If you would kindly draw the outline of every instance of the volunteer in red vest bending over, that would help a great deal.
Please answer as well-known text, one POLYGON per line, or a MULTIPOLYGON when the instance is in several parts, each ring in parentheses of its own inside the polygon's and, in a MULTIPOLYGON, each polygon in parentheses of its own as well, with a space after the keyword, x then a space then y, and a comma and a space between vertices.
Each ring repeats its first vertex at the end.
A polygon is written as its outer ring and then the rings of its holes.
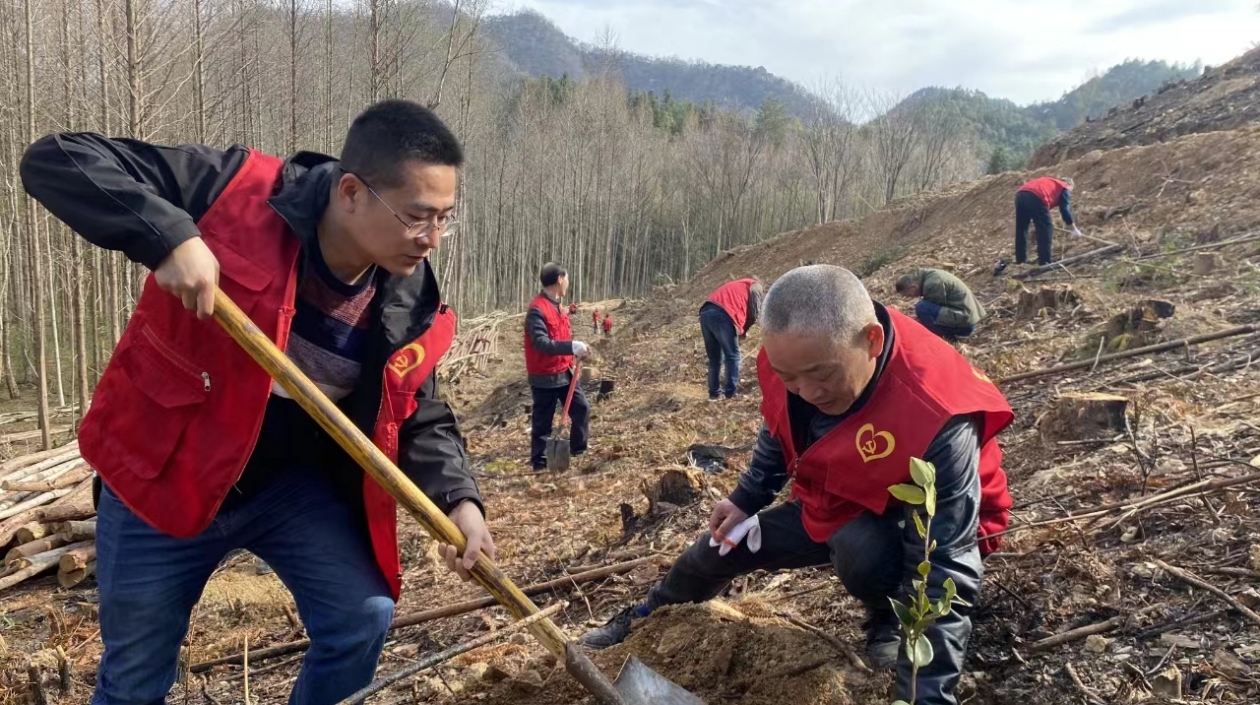
MULTIPOLYGON (((923 541, 887 487, 911 481, 908 463, 913 456, 935 463, 939 495, 930 535, 936 542, 928 591, 933 601, 942 597, 944 579, 952 577, 963 600, 976 605, 983 573, 982 556, 997 547, 992 535, 1006 527, 1010 502, 995 435, 1013 420, 1011 410, 994 385, 951 347, 910 318, 872 301, 858 278, 845 268, 814 264, 788 272, 769 289, 762 314, 763 344, 758 361, 764 422, 750 466, 729 498, 715 505, 707 531, 677 559, 665 578, 649 591, 647 598, 581 638, 586 645, 599 649, 623 641, 635 620, 666 604, 703 601, 717 596, 735 577, 759 569, 789 569, 831 563, 847 591, 866 605, 867 654, 874 668, 897 668, 899 697, 908 701, 911 665, 899 645, 898 626, 888 597, 907 598, 923 553, 923 541), (770 506, 788 479, 793 479, 792 494, 785 502, 770 506)), ((939 619, 926 633, 936 653, 933 662, 919 671, 917 705, 953 705, 971 626, 965 607, 939 619)))
MULTIPOLYGON (((585 343, 573 340, 569 314, 562 309, 560 303, 567 291, 569 282, 566 270, 557 263, 548 263, 541 269, 540 278, 543 288, 530 304, 526 319, 524 341, 525 361, 532 393, 531 438, 531 464, 534 470, 546 469, 545 443, 552 432, 556 408, 564 404, 573 375, 574 359, 587 357, 588 349, 585 343)), ((579 384, 575 389, 569 412, 571 424, 570 449, 574 457, 586 452, 588 440, 589 405, 579 384)))
POLYGON ((1048 264, 1052 261, 1052 247, 1053 225, 1049 208, 1057 207, 1065 225, 1072 228, 1073 237, 1081 237, 1081 233, 1075 225, 1070 208, 1070 197, 1073 187, 1073 180, 1067 177, 1061 178, 1045 176, 1028 181, 1018 190, 1015 201, 1016 215, 1015 255, 1017 264, 1025 264, 1027 259, 1026 238, 1030 222, 1034 225, 1037 238, 1038 266, 1048 264))
POLYGON ((288 701, 293 705, 333 704, 371 682, 402 585, 393 502, 213 320, 216 283, 447 514, 469 539, 466 556, 441 546, 446 563, 466 578, 478 550, 495 554, 453 412, 437 395, 434 367, 452 342, 456 316, 442 302, 427 256, 452 232, 462 147, 432 111, 403 100, 370 106, 350 127, 339 159, 304 151, 286 161, 239 146, 224 151, 199 145, 166 147, 81 133, 51 135, 29 147, 20 170, 27 191, 88 241, 153 269, 80 429, 80 449, 101 477, 96 544, 103 653, 91 702, 96 705, 165 703, 194 604, 222 557, 244 547, 267 562, 291 592, 312 643, 288 701))
POLYGON ((722 366, 725 365, 726 380, 720 391, 728 399, 736 396, 740 372, 741 353, 738 342, 757 321, 764 287, 754 278, 746 278, 729 282, 715 290, 700 310, 699 317, 708 363, 708 392, 710 402, 719 401, 719 378, 722 366))

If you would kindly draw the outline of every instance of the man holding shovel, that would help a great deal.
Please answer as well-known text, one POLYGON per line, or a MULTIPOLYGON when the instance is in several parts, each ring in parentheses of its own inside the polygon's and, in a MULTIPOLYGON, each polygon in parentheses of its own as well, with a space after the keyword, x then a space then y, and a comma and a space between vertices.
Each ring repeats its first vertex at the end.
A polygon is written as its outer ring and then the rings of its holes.
POLYGON ((565 403, 570 387, 574 387, 569 409, 571 425, 570 450, 574 457, 585 452, 588 440, 589 406, 574 370, 574 359, 584 359, 590 351, 585 343, 573 340, 569 316, 559 304, 567 292, 569 282, 566 270, 558 263, 546 263, 540 273, 542 289, 530 303, 525 322, 524 349, 526 366, 532 394, 531 439, 531 465, 534 470, 547 470, 546 448, 553 429, 556 406, 565 403))
MULTIPOLYGON (((936 545, 929 558, 928 593, 933 602, 942 598, 945 578, 952 578, 962 599, 973 605, 978 601, 983 573, 982 556, 997 548, 992 536, 1005 528, 1011 503, 995 437, 1014 417, 997 387, 946 343, 909 317, 873 302, 859 279, 845 268, 815 264, 787 272, 767 292, 762 318, 764 344, 757 360, 764 421, 751 464, 732 494, 714 507, 707 532, 685 551, 641 604, 627 608, 602 627, 583 635, 582 642, 595 649, 610 646, 628 637, 632 623, 665 604, 706 601, 718 595, 736 577, 758 569, 775 570, 830 564, 848 591, 866 606, 867 655, 873 667, 897 669, 899 698, 909 700, 912 666, 900 644, 898 624, 888 598, 905 599, 911 592, 925 546, 906 510, 890 497, 888 486, 910 482, 909 461, 914 456, 935 464, 938 496, 929 534, 936 545), (794 480, 788 501, 770 506, 789 478, 794 480)), ((956 609, 925 631, 936 657, 918 672, 917 705, 957 705, 955 696, 971 628, 969 608, 956 609)))
POLYGON ((358 115, 347 133, 340 159, 303 152, 286 161, 239 146, 223 151, 199 145, 166 147, 81 133, 46 136, 28 149, 20 170, 27 191, 84 238, 153 269, 81 427, 80 449, 102 478, 97 535, 102 653, 93 705, 147 705, 166 701, 193 606, 222 556, 243 547, 266 561, 293 594, 312 643, 288 701, 293 705, 334 704, 371 681, 401 587, 394 501, 209 317, 214 313, 216 284, 453 522, 468 540, 462 558, 453 546, 440 547, 448 566, 467 579, 478 553, 495 554, 454 414, 437 395, 435 366, 452 341, 455 315, 442 302, 427 256, 452 232, 462 147, 433 112, 407 101, 385 101, 358 115))

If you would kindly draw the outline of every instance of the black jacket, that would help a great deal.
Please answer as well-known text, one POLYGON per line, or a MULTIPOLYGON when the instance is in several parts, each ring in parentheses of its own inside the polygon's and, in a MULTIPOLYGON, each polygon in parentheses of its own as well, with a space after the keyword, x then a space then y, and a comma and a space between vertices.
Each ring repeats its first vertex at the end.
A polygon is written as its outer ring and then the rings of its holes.
MULTIPOLYGON (((179 244, 199 234, 196 225, 244 162, 249 150, 239 144, 223 151, 200 145, 168 147, 86 133, 62 133, 45 137, 28 147, 20 168, 25 189, 65 223, 94 245, 120 252, 153 270, 179 244)), ((389 355, 423 333, 433 321, 442 298, 428 262, 409 277, 395 277, 377 268, 377 292, 372 304, 373 318, 357 388, 339 404, 355 424, 370 437, 381 402, 383 369, 389 355)), ((482 501, 470 473, 463 441, 452 409, 439 398, 435 371, 417 393, 418 408, 399 428, 399 466, 445 513, 463 500, 482 501)), ((361 491, 362 471, 293 401, 272 395, 258 444, 238 485, 225 503, 225 508, 256 491, 280 464, 305 464, 333 473, 352 497, 361 491)), ((317 246, 317 227, 326 207, 339 162, 331 157, 303 151, 284 164, 282 184, 268 203, 290 226, 308 255, 317 246)), ((302 275, 307 258, 299 258, 302 275)))

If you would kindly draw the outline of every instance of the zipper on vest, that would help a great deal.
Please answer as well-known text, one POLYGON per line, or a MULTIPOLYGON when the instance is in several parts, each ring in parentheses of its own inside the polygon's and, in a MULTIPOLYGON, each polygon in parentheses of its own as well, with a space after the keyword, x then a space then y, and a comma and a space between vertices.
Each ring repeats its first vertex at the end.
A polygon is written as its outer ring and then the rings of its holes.
POLYGON ((211 381, 210 374, 204 370, 201 374, 204 385, 204 391, 209 392, 211 389, 211 381))

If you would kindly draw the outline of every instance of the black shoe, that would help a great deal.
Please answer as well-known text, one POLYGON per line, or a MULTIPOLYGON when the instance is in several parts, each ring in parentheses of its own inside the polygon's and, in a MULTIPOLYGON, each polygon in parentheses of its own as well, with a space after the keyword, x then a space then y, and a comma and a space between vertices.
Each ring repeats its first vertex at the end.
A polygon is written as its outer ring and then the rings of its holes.
POLYGON ((893 670, 896 666, 901 640, 900 624, 891 609, 868 610, 868 616, 863 625, 866 635, 866 652, 870 667, 875 670, 893 670))
POLYGON ((621 643, 630 635, 632 627, 632 621, 641 618, 638 613, 639 605, 633 605, 623 610, 612 618, 604 625, 586 632, 578 639, 579 643, 588 648, 595 650, 602 650, 621 643))

